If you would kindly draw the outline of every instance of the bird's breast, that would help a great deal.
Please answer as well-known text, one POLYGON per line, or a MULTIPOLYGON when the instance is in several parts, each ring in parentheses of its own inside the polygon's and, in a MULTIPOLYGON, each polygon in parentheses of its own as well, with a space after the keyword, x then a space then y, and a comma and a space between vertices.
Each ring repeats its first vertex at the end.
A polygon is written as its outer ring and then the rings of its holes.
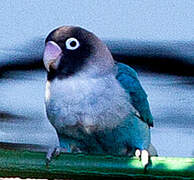
POLYGON ((63 131, 67 127, 76 127, 77 124, 83 126, 88 132, 92 129, 99 128, 97 129, 109 128, 113 128, 119 124, 126 119, 133 109, 130 103, 130 98, 129 96, 120 85, 118 81, 113 76, 109 75, 104 77, 99 78, 95 78, 73 77, 61 80, 56 79, 51 82, 47 81, 46 92, 46 108, 48 117, 50 121, 58 131, 63 131))

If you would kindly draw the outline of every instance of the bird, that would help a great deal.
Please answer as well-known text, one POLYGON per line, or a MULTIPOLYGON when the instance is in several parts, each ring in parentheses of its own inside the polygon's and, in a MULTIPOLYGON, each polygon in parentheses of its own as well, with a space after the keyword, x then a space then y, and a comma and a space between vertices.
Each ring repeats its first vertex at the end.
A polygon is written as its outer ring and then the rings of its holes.
MULTIPOLYGON (((46 38, 43 56, 43 61, 47 74, 45 100, 46 114, 51 124, 53 125, 57 132, 61 148, 70 153, 77 152, 81 153, 96 154, 127 155, 129 156, 134 155, 141 159, 143 165, 146 166, 149 162, 150 153, 148 149, 154 149, 151 143, 150 127, 153 127, 153 117, 151 113, 146 93, 142 87, 135 70, 126 64, 116 62, 107 46, 93 33, 79 26, 61 26, 50 32, 46 38)), ((54 151, 54 150, 52 149, 46 156, 49 161, 54 151)))

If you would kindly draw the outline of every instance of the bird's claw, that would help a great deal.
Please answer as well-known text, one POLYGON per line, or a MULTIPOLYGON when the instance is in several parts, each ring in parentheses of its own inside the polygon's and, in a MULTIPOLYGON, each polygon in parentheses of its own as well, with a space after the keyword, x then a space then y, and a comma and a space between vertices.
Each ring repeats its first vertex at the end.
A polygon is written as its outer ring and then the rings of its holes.
POLYGON ((149 163, 149 154, 147 150, 141 150, 137 149, 135 152, 135 155, 138 159, 139 157, 142 163, 143 167, 146 167, 149 163))
POLYGON ((47 153, 46 156, 46 166, 48 166, 52 159, 55 157, 59 156, 59 155, 62 151, 63 153, 62 148, 58 147, 53 147, 49 148, 47 153))

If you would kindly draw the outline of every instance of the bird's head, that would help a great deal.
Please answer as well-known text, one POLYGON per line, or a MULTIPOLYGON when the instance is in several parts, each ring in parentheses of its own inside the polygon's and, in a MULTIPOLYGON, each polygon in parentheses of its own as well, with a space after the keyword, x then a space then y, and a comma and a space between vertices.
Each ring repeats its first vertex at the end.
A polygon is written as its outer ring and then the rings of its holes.
POLYGON ((67 77, 81 71, 88 71, 89 68, 91 72, 98 72, 102 73, 113 66, 114 62, 112 56, 110 52, 104 43, 92 33, 84 29, 79 27, 68 26, 64 26, 56 29, 51 32, 47 37, 45 41, 45 46, 43 58, 44 63, 46 70, 52 74, 54 74, 59 77, 67 77))

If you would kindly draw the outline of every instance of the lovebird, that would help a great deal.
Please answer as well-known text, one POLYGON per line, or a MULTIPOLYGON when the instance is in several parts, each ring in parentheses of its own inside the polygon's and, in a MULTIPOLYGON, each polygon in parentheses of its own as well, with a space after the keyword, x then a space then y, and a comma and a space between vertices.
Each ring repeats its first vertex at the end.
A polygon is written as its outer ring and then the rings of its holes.
MULTIPOLYGON (((150 154, 152 154, 149 149, 153 149, 151 144, 150 129, 153 125, 153 120, 146 94, 139 81, 136 71, 127 65, 115 61, 106 45, 94 34, 80 27, 68 26, 62 26, 50 32, 45 41, 45 47, 43 56, 43 60, 47 73, 45 104, 47 117, 56 130, 59 138, 60 146, 67 152, 78 152, 92 154, 130 155, 135 155, 140 158, 144 166, 148 164, 150 154)), ((47 158, 51 158, 52 153, 48 153, 47 158)))

